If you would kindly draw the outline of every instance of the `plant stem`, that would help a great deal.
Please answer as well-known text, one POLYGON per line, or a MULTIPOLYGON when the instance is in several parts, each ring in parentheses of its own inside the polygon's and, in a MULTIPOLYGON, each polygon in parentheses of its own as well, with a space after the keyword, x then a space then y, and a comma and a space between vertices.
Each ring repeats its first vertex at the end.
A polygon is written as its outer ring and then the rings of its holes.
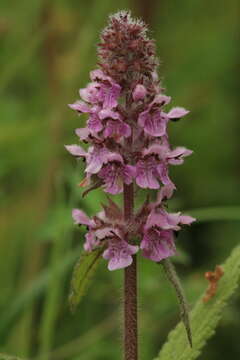
MULTIPOLYGON (((138 360, 138 342, 137 309, 137 260, 136 255, 133 255, 133 261, 131 265, 124 269, 124 360, 138 360)), ((124 213, 125 221, 130 221, 133 215, 134 199, 134 191, 133 184, 128 185, 124 185, 124 213)), ((131 238, 127 241, 131 242, 131 238)))

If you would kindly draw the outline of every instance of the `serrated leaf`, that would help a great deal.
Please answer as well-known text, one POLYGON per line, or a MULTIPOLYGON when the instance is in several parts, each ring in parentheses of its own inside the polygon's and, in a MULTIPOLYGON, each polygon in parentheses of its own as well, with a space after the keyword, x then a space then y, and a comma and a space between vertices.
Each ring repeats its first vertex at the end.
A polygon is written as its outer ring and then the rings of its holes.
POLYGON ((74 311, 85 294, 88 288, 90 281, 95 273, 101 259, 101 255, 103 251, 102 247, 101 249, 97 249, 91 252, 83 252, 80 257, 74 268, 73 274, 71 282, 71 288, 69 298, 70 307, 72 311, 74 311))
POLYGON ((195 360, 200 354, 201 350, 211 336, 215 333, 215 329, 222 315, 223 310, 228 300, 238 286, 240 278, 240 246, 235 248, 230 256, 222 266, 224 273, 223 277, 219 281, 216 295, 211 298, 208 303, 203 303, 202 296, 198 301, 194 308, 190 314, 193 339, 193 347, 191 348, 187 343, 183 323, 179 323, 173 331, 169 335, 168 341, 163 347, 158 356, 154 360, 195 360))

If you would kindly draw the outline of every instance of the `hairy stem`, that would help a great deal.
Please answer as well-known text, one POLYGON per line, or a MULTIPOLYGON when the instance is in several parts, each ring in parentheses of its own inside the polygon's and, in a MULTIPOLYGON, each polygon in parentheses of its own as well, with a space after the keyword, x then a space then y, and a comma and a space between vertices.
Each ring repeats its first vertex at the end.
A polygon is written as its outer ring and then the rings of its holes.
MULTIPOLYGON (((136 255, 133 255, 133 263, 124 270, 124 360, 138 360, 138 342, 137 309, 137 260, 136 255)), ((126 221, 130 221, 133 215, 134 197, 134 191, 133 184, 129 185, 124 185, 124 216, 126 221)), ((128 240, 131 242, 131 239, 128 240)))

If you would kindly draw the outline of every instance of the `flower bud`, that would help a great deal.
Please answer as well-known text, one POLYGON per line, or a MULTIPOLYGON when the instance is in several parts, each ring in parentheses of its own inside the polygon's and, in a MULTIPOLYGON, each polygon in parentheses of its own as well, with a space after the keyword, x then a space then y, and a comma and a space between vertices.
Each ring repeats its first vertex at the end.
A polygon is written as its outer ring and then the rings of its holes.
POLYGON ((143 100, 146 95, 147 92, 145 87, 143 85, 139 84, 135 87, 135 88, 133 92, 133 100, 136 101, 143 100))

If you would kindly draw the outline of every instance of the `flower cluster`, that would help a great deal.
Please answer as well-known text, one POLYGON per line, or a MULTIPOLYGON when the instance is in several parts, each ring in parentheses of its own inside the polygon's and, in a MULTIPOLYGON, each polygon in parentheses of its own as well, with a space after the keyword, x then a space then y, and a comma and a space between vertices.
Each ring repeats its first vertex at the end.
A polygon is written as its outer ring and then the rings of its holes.
POLYGON ((88 226, 84 248, 87 252, 99 247, 103 248, 103 257, 109 261, 108 269, 112 270, 125 267, 131 264, 133 255, 140 249, 145 257, 157 262, 175 254, 174 233, 179 230, 181 225, 190 224, 194 219, 179 213, 169 214, 165 208, 166 200, 170 198, 176 187, 168 175, 169 166, 182 164, 185 157, 193 152, 183 147, 171 148, 168 138, 167 128, 170 121, 179 119, 189 113, 184 108, 176 107, 167 112, 163 109, 172 99, 168 96, 164 95, 156 71, 158 63, 155 54, 155 49, 153 41, 147 38, 145 25, 138 21, 133 21, 129 13, 122 12, 110 17, 109 25, 103 32, 98 52, 100 68, 95 70, 90 73, 91 82, 84 89, 80 89, 80 100, 69 106, 80 114, 89 114, 86 127, 76 129, 76 133, 80 140, 89 144, 88 152, 78 145, 69 145, 65 147, 73 155, 86 161, 85 177, 81 184, 87 185, 90 190, 101 186, 106 193, 117 194, 123 191, 124 184, 137 186, 146 189, 159 189, 157 201, 152 203, 146 203, 141 210, 135 215, 130 224, 125 221, 121 210, 111 199, 101 213, 90 220, 81 210, 73 209, 73 216, 75 223, 88 226), (130 237, 137 240, 134 244, 127 241, 130 237))

